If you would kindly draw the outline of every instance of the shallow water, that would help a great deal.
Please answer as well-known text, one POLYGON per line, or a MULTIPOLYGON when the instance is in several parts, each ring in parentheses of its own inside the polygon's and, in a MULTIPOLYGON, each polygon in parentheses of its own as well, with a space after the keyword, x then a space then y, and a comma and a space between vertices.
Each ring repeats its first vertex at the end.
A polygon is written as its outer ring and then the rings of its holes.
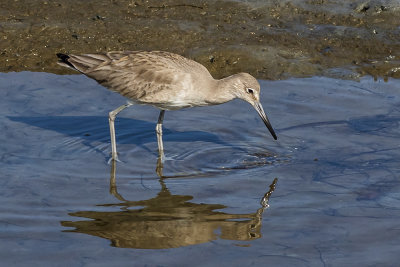
POLYGON ((159 111, 151 107, 135 106, 121 113, 116 122, 117 144, 122 163, 117 163, 115 171, 107 163, 110 150, 107 112, 126 102, 123 98, 109 91, 82 75, 64 76, 42 73, 21 72, 0 74, 0 152, 0 233, 1 239, 0 256, 4 265, 74 266, 78 265, 115 266, 174 266, 188 263, 199 266, 223 264, 237 266, 261 265, 306 266, 373 266, 378 265, 393 266, 397 264, 400 230, 400 163, 400 80, 376 81, 368 77, 356 82, 317 77, 282 81, 261 81, 263 105, 278 135, 278 141, 274 141, 256 113, 247 103, 236 101, 218 106, 166 112, 164 138, 167 160, 162 171, 166 179, 160 180, 155 171, 157 160, 157 144, 154 130, 159 111), (266 209, 261 209, 260 201, 275 178, 279 179, 266 209))

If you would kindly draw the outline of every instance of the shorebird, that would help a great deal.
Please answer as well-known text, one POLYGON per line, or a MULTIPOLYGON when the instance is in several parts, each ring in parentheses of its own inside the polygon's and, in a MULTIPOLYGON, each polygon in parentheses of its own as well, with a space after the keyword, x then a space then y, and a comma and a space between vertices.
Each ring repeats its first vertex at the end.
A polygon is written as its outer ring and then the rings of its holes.
POLYGON ((254 77, 247 73, 240 73, 221 79, 214 79, 206 68, 199 63, 174 53, 159 51, 118 51, 98 54, 65 55, 67 54, 57 53, 60 65, 76 70, 95 80, 100 84, 116 92, 129 99, 127 103, 117 108, 109 113, 109 121, 112 151, 110 160, 118 161, 114 122, 118 113, 134 104, 142 104, 151 105, 161 110, 156 127, 159 156, 163 162, 164 154, 162 135, 162 126, 165 110, 176 110, 190 107, 216 105, 228 102, 236 98, 246 101, 254 107, 276 141, 277 137, 266 115, 260 102, 260 85, 254 77))

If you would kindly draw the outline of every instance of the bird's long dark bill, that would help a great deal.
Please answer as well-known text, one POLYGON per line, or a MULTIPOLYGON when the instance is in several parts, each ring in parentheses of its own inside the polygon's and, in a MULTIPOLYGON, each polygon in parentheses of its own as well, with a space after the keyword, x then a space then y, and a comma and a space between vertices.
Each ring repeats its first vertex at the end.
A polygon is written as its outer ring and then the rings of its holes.
POLYGON ((263 109, 262 105, 258 102, 257 102, 253 104, 253 106, 256 110, 266 126, 275 140, 277 140, 277 137, 274 130, 271 125, 268 118, 263 109))

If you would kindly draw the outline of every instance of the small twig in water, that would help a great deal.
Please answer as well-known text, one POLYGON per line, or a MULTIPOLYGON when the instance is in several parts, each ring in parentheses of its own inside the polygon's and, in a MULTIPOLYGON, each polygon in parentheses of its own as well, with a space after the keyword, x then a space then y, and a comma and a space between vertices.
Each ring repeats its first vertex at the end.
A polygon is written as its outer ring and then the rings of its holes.
POLYGON ((169 8, 182 7, 186 7, 202 9, 204 8, 202 6, 198 6, 189 4, 185 4, 169 5, 164 4, 160 6, 148 6, 148 8, 169 8))

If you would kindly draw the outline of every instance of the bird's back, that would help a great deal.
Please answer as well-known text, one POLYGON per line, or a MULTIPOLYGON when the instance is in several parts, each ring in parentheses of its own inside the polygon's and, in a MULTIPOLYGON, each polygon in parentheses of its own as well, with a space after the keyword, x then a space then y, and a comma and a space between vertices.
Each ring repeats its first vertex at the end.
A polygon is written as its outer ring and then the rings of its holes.
POLYGON ((61 60, 61 64, 77 70, 94 79, 106 87, 121 94, 135 102, 158 105, 160 101, 165 103, 168 110, 168 105, 176 105, 171 102, 181 97, 183 91, 196 90, 192 87, 201 81, 213 80, 212 77, 204 66, 194 61, 173 53, 158 51, 144 52, 146 51, 124 51, 122 52, 110 52, 102 54, 65 55, 61 54, 58 55, 61 60))

